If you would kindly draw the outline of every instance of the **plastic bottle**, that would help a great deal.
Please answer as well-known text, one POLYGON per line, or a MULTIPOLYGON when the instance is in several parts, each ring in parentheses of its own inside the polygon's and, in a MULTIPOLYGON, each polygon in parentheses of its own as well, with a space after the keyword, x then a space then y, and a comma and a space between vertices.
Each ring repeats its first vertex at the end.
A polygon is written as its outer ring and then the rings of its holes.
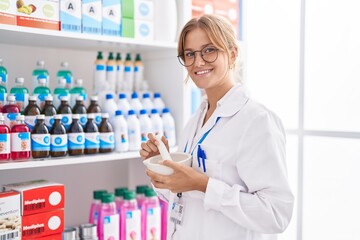
POLYGON ((136 54, 134 65, 134 91, 141 91, 142 86, 142 82, 144 78, 143 73, 144 75, 144 66, 141 57, 140 53, 136 54))
POLYGON ((101 203, 101 198, 103 193, 107 193, 107 190, 94 190, 93 193, 93 200, 90 207, 89 222, 89 223, 93 224, 97 224, 98 222, 99 215, 100 211, 101 203))
POLYGON ((158 113, 161 114, 163 110, 164 107, 165 109, 165 105, 161 97, 161 94, 159 93, 154 93, 153 104, 154 104, 154 108, 157 109, 158 113))
POLYGON ((168 203, 166 201, 162 200, 159 198, 160 205, 161 209, 161 240, 166 240, 167 238, 167 222, 168 216, 167 218, 168 207, 168 203))
POLYGON ((2 111, 3 114, 5 119, 4 118, 4 122, 11 130, 12 126, 16 123, 16 117, 21 114, 18 106, 19 105, 15 104, 15 96, 13 95, 8 95, 7 98, 7 104, 3 106, 2 111))
POLYGON ((158 197, 157 197, 156 193, 153 189, 149 188, 148 187, 145 191, 145 200, 143 203, 141 210, 142 210, 141 214, 142 220, 142 233, 143 239, 148 240, 157 239, 161 239, 162 226, 161 221, 161 209, 158 197))
POLYGON ((126 91, 133 92, 134 90, 134 66, 131 58, 131 54, 127 52, 126 57, 124 64, 124 80, 123 78, 124 86, 124 90, 126 91))
POLYGON ((69 90, 66 87, 66 79, 64 78, 58 78, 57 85, 57 86, 54 90, 54 98, 53 103, 56 109, 57 108, 60 106, 61 101, 61 97, 66 96, 70 96, 69 90))
POLYGON ((53 97, 50 95, 45 98, 45 104, 43 109, 40 113, 45 115, 45 124, 49 131, 51 131, 52 127, 54 123, 54 117, 57 113, 55 106, 53 104, 53 97))
POLYGON ((119 215, 119 217, 121 213, 121 209, 124 202, 124 195, 127 190, 128 192, 128 188, 126 187, 117 187, 119 188, 115 188, 115 201, 117 212, 119 215))
POLYGON ((22 114, 25 108, 28 104, 29 92, 27 88, 25 87, 24 86, 24 78, 18 77, 15 80, 15 86, 11 88, 10 93, 11 95, 12 93, 15 97, 16 104, 17 104, 19 108, 22 114))
POLYGON ((10 150, 11 152, 10 145, 10 128, 6 125, 4 123, 4 116, 2 115, 0 115, 0 161, 9 160, 10 158, 10 150))
POLYGON ((61 97, 61 103, 57 110, 57 114, 61 114, 62 116, 62 120, 61 120, 64 125, 65 129, 68 130, 72 122, 72 110, 68 102, 68 97, 64 96, 65 97, 61 97))
POLYGON ((82 96, 83 97, 83 101, 86 102, 87 100, 87 94, 86 90, 83 86, 83 80, 79 78, 75 80, 75 82, 74 86, 70 91, 70 97, 71 99, 69 104, 71 105, 69 106, 74 106, 77 98, 78 96, 82 96))
POLYGON ((149 189, 149 186, 147 185, 137 185, 136 188, 136 198, 139 210, 140 209, 141 209, 143 204, 145 200, 145 192, 148 187, 149 189))
POLYGON ((142 103, 143 109, 145 109, 150 116, 151 111, 154 107, 154 105, 151 99, 150 98, 150 94, 148 93, 144 93, 142 99, 142 103))
POLYGON ((112 94, 107 94, 106 97, 106 103, 104 109, 103 108, 104 112, 105 112, 109 114, 109 120, 113 125, 114 123, 115 113, 118 108, 116 103, 114 99, 112 94))
POLYGON ((3 84, 4 82, 6 87, 7 87, 8 77, 8 73, 7 69, 3 66, 3 59, 0 58, 0 76, 2 80, 3 84))
POLYGON ((128 129, 129 141, 129 150, 132 151, 136 151, 140 149, 141 141, 141 136, 140 123, 138 118, 137 118, 134 110, 129 110, 127 120, 128 129))
POLYGON ((150 118, 152 122, 153 132, 156 135, 164 135, 163 126, 163 122, 157 110, 158 109, 152 109, 151 112, 150 118))
POLYGON ((46 85, 46 79, 44 78, 39 78, 38 81, 38 85, 35 89, 34 87, 33 95, 37 97, 37 105, 41 108, 39 109, 43 109, 45 104, 45 98, 49 95, 51 95, 51 91, 50 90, 46 85))
POLYGON ((113 151, 115 146, 114 131, 112 126, 110 122, 108 121, 109 115, 108 113, 103 113, 102 116, 102 120, 99 127, 100 139, 100 145, 99 152, 102 153, 108 153, 113 151))
POLYGON ((36 102, 37 102, 37 97, 35 96, 29 96, 29 103, 26 107, 24 111, 25 120, 25 124, 30 128, 30 131, 32 131, 36 124, 36 116, 41 114, 40 108, 38 106, 36 102))
POLYGON ((115 197, 113 193, 103 193, 101 197, 102 202, 99 216, 98 229, 99 240, 119 240, 120 233, 119 232, 119 216, 117 212, 116 213, 115 197))
POLYGON ((164 108, 163 111, 162 118, 161 116, 163 123, 163 127, 164 135, 168 141, 170 147, 174 147, 176 144, 176 134, 175 121, 173 117, 170 112, 169 108, 164 108))
POLYGON ((106 89, 104 89, 104 84, 106 81, 106 62, 103 58, 102 53, 103 52, 99 51, 95 62, 94 81, 93 91, 96 95, 97 94, 101 91, 106 89))
POLYGON ((30 131, 29 127, 24 123, 24 116, 19 114, 16 118, 16 123, 11 129, 11 159, 16 160, 25 160, 30 158, 31 152, 30 131))
POLYGON ((85 135, 82 127, 80 123, 79 122, 79 115, 77 114, 73 114, 72 117, 72 122, 68 130, 67 129, 68 139, 68 149, 69 155, 80 155, 84 154, 85 142, 85 135))
POLYGON ((7 97, 7 92, 8 74, 7 70, 3 65, 3 59, 0 58, 0 111, 3 105, 5 105, 7 97))
POLYGON ((57 77, 61 79, 61 78, 65 79, 65 85, 66 89, 71 89, 73 86, 73 75, 71 71, 69 70, 68 66, 69 66, 68 62, 64 61, 60 63, 61 67, 59 71, 57 73, 57 77))
POLYGON ((110 52, 108 58, 108 59, 106 63, 106 78, 108 82, 109 88, 115 90, 116 90, 116 80, 117 66, 116 62, 114 58, 113 52, 110 52))
POLYGON ((147 142, 148 138, 148 133, 152 132, 153 128, 152 126, 152 122, 148 115, 146 110, 145 109, 141 109, 143 110, 140 110, 140 115, 139 120, 140 124, 141 138, 141 142, 147 142))
POLYGON ((131 109, 135 110, 136 115, 139 116, 140 114, 140 110, 144 108, 143 107, 141 102, 138 97, 138 94, 135 92, 133 92, 131 96, 130 105, 131 109))
POLYGON ((95 117, 93 113, 89 113, 87 116, 87 122, 84 128, 85 136, 85 148, 84 153, 87 154, 94 154, 99 152, 100 142, 100 134, 97 126, 94 120, 94 116, 95 117))
POLYGON ((127 97, 125 93, 119 93, 119 97, 117 105, 119 110, 121 110, 125 118, 126 116, 127 118, 128 112, 131 109, 129 101, 128 102, 127 97))
POLYGON ((33 79, 33 86, 35 89, 38 85, 38 79, 43 78, 47 79, 46 80, 46 86, 49 86, 49 81, 50 79, 48 70, 45 69, 45 61, 41 60, 38 60, 36 66, 36 67, 33 71, 32 75, 33 79))
POLYGON ((54 123, 52 126, 50 133, 50 153, 51 157, 62 157, 67 155, 68 149, 68 139, 65 128, 61 121, 62 117, 62 115, 55 115, 54 118, 54 123))
POLYGON ((87 107, 87 111, 88 115, 90 113, 94 114, 94 120, 98 127, 100 125, 101 119, 101 115, 102 111, 100 105, 98 103, 98 97, 96 96, 92 96, 90 99, 90 104, 88 108, 87 107))
POLYGON ((128 128, 127 123, 123 115, 121 110, 117 110, 115 116, 114 130, 115 140, 115 151, 118 152, 125 152, 129 150, 129 149, 128 128))
POLYGON ((45 116, 41 114, 42 115, 37 115, 36 121, 37 120, 36 124, 31 133, 31 143, 32 157, 35 158, 46 158, 50 156, 50 135, 48 129, 45 125, 45 116))
POLYGON ((87 122, 87 110, 84 104, 83 97, 84 96, 78 96, 76 100, 76 102, 72 110, 72 113, 75 114, 79 114, 80 119, 79 121, 83 128, 84 128, 87 122))
POLYGON ((142 239, 141 234, 141 212, 139 208, 137 206, 136 195, 134 191, 126 191, 124 195, 124 200, 123 207, 121 211, 120 221, 121 219, 120 227, 121 231, 120 238, 121 240, 128 239, 142 239))
POLYGON ((121 53, 117 53, 116 58, 116 64, 117 68, 116 75, 116 88, 117 92, 119 92, 123 91, 124 88, 123 87, 124 69, 124 63, 121 57, 121 53))

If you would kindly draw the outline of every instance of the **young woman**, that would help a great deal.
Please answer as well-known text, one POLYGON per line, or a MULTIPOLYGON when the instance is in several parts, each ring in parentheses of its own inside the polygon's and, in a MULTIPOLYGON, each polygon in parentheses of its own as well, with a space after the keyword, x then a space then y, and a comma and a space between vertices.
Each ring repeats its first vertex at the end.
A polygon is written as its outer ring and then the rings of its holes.
MULTIPOLYGON (((157 174, 148 170, 147 174, 160 197, 169 203, 167 239, 194 240, 236 240, 263 240, 276 239, 276 234, 285 230, 291 218, 294 199, 288 183, 285 159, 285 133, 280 119, 272 112, 262 105, 251 100, 245 93, 241 85, 235 83, 234 69, 238 55, 237 40, 231 24, 224 18, 214 15, 206 15, 190 20, 183 29, 179 38, 178 57, 181 64, 186 67, 189 76, 197 86, 205 91, 206 97, 195 114, 189 121, 184 130, 179 145, 179 150, 193 155, 192 167, 183 166, 171 161, 165 160, 163 164, 174 169, 174 174, 167 176, 157 174)), ((159 154, 158 144, 153 135, 149 133, 149 141, 142 144, 140 154, 143 159, 159 154)), ((166 140, 163 136, 162 141, 167 144, 166 140)))

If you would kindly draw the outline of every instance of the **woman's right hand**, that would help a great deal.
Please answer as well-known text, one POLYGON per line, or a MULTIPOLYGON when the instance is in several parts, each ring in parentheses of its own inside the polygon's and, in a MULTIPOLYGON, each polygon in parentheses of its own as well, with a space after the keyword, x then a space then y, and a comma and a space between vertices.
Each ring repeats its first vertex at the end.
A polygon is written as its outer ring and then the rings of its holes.
MULTIPOLYGON (((143 160, 144 160, 153 156, 159 155, 160 153, 158 147, 159 143, 157 141, 155 137, 152 133, 151 133, 148 134, 148 139, 149 139, 146 143, 142 143, 141 146, 140 155, 143 160)), ((169 147, 168 142, 164 136, 162 136, 161 140, 162 140, 166 147, 169 152, 169 147)))

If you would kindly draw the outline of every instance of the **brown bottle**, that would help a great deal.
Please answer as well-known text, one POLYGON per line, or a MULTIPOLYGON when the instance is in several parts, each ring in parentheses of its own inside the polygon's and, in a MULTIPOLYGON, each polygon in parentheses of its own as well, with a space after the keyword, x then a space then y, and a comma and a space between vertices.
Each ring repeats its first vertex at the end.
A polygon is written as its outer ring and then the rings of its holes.
POLYGON ((38 114, 39 116, 41 112, 36 102, 37 102, 37 97, 35 96, 29 96, 29 103, 24 110, 25 119, 25 123, 30 129, 31 132, 35 126, 36 122, 36 117, 38 114))
POLYGON ((85 135, 85 151, 84 149, 85 154, 94 154, 99 152, 100 139, 100 135, 98 129, 98 128, 94 121, 94 114, 90 113, 87 115, 87 119, 88 119, 84 129, 85 135))
POLYGON ((54 123, 54 116, 57 114, 55 106, 53 104, 53 98, 51 95, 47 95, 45 99, 45 103, 44 107, 40 113, 45 115, 45 124, 49 131, 51 131, 53 123, 54 123))
POLYGON ((54 118, 54 123, 52 126, 50 133, 51 142, 50 149, 50 153, 51 157, 62 157, 67 155, 68 147, 68 141, 67 137, 66 130, 61 121, 62 117, 62 115, 55 115, 54 118))
POLYGON ((79 120, 79 121, 83 128, 84 128, 87 122, 87 110, 84 104, 83 96, 78 96, 76 99, 76 103, 72 109, 72 113, 75 114, 79 114, 80 119, 79 120))
POLYGON ((94 115, 94 120, 98 127, 100 125, 101 121, 101 115, 102 111, 101 108, 98 103, 98 96, 92 96, 90 100, 90 104, 88 108, 87 109, 87 113, 93 113, 94 115))
POLYGON ((50 153, 50 135, 46 126, 45 125, 45 116, 43 115, 37 115, 36 122, 37 120, 36 124, 31 133, 31 141, 32 157, 35 158, 45 158, 49 157, 50 153))
POLYGON ((100 116, 102 116, 102 120, 99 127, 100 137, 100 145, 99 152, 102 153, 108 153, 113 151, 114 149, 114 135, 113 128, 109 121, 108 122, 109 115, 108 113, 104 113, 100 116))
POLYGON ((73 114, 72 117, 72 122, 68 130, 67 129, 68 139, 68 149, 69 155, 80 155, 84 154, 85 140, 85 135, 82 127, 80 123, 79 122, 79 115, 77 114, 73 114))

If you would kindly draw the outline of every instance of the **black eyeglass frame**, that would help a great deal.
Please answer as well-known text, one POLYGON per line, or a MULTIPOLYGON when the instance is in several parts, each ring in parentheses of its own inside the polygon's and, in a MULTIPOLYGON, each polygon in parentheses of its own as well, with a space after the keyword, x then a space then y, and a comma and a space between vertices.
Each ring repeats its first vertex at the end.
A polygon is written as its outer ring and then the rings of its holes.
POLYGON ((191 66, 195 63, 196 53, 197 52, 199 52, 201 57, 204 62, 208 63, 212 63, 216 61, 218 57, 218 53, 220 49, 213 47, 213 48, 216 52, 216 58, 212 61, 208 61, 204 59, 202 52, 204 49, 209 48, 209 46, 205 46, 203 49, 195 51, 190 51, 194 54, 194 58, 192 63, 188 65, 185 65, 184 55, 179 55, 177 56, 178 60, 182 66, 186 67, 190 67, 191 66))

